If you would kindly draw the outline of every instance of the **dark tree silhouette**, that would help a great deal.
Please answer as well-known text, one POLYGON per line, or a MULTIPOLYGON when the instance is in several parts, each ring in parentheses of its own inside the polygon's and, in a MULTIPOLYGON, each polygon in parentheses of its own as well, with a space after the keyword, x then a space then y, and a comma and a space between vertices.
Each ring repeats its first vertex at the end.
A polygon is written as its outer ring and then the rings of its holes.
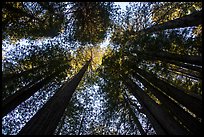
POLYGON ((53 134, 57 126, 57 125, 61 118, 66 108, 69 103, 70 98, 71 100, 72 95, 77 87, 83 76, 89 65, 91 61, 91 58, 78 73, 72 79, 67 81, 61 88, 57 90, 55 94, 34 116, 23 128, 19 133, 19 135, 49 135, 53 134))

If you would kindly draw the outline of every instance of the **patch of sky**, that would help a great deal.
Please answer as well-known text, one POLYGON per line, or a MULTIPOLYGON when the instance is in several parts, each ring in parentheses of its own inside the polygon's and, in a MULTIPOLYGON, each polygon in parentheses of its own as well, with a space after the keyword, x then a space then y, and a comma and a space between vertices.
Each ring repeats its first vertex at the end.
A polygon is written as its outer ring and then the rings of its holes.
MULTIPOLYGON (((4 117, 2 119, 2 132, 5 136, 7 134, 11 134, 13 135, 17 134, 20 130, 31 117, 35 115, 36 111, 43 106, 50 97, 54 95, 55 87, 54 89, 52 85, 52 89, 44 90, 44 89, 40 92, 35 93, 33 96, 26 101, 20 105, 10 113, 4 117), (29 110, 24 108, 32 108, 30 107, 32 106, 33 107, 31 112, 25 112, 29 110), (25 107, 21 107, 25 105, 27 106, 25 107), (40 97, 42 99, 39 99, 39 95, 40 97), (29 107, 29 104, 31 104, 31 106, 29 107), (32 105, 32 104, 36 104, 37 105, 32 105), (42 94, 44 95, 40 95, 40 93, 42 94), (34 100, 35 97, 35 102, 34 100), (26 113, 21 113, 24 112, 26 113)), ((93 98, 90 98, 92 103, 93 111, 96 115, 100 115, 98 114, 102 111, 99 108, 101 107, 101 103, 104 99, 96 92, 100 90, 98 85, 94 85, 88 89, 84 89, 88 91, 87 93, 93 98)), ((130 3, 128 2, 115 2, 115 4, 120 5, 121 9, 121 10, 125 10, 126 6, 130 3)), ((18 42, 18 43, 22 45, 29 45, 28 41, 29 40, 23 39, 18 42)), ((9 44, 4 50, 4 52, 6 52, 15 47, 14 44, 9 44)), ((110 39, 109 36, 101 45, 102 47, 106 47, 109 43, 110 39)), ((39 43, 45 42, 49 41, 46 39, 36 41, 35 45, 36 44, 40 45, 39 43)), ((84 104, 84 99, 82 99, 81 100, 84 104)), ((95 117, 96 118, 95 120, 97 123, 98 119, 95 117)), ((6 53, 1 54, 4 56, 5 54, 6 53)))
MULTIPOLYGON (((114 2, 115 5, 119 5, 121 9, 121 11, 125 10, 127 5, 129 5, 129 2, 114 2)), ((110 43, 110 35, 108 35, 106 39, 105 39, 103 43, 102 43, 99 45, 103 48, 107 47, 110 43)))
POLYGON ((56 89, 60 86, 54 83, 51 83, 52 86, 46 87, 48 86, 44 87, 48 89, 46 91, 44 88, 38 91, 32 96, 24 102, 22 103, 9 113, 5 116, 2 119, 2 134, 7 135, 16 135, 25 125, 36 113, 48 100, 50 98, 53 96, 56 90, 56 89))

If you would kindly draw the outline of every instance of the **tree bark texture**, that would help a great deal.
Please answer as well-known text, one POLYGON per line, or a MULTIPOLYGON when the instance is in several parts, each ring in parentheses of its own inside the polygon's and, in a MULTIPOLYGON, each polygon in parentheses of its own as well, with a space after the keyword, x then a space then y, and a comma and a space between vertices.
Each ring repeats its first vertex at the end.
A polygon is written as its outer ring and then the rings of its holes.
POLYGON ((142 126, 137 117, 132 109, 130 104, 127 98, 123 95, 123 97, 125 101, 125 103, 126 103, 131 116, 132 116, 133 120, 137 126, 138 129, 142 136, 143 135, 147 135, 143 128, 142 127, 142 126))
POLYGON ((161 24, 156 25, 146 29, 147 30, 142 30, 141 32, 149 33, 153 32, 160 31, 168 29, 182 28, 186 27, 197 26, 201 24, 202 24, 202 10, 200 11, 196 11, 189 15, 183 16, 183 17, 172 20, 169 21, 161 24))
POLYGON ((202 125, 201 124, 198 120, 183 109, 177 104, 169 98, 164 94, 161 92, 150 83, 150 81, 148 81, 136 73, 133 73, 134 77, 137 79, 141 82, 142 82, 145 87, 149 90, 160 100, 162 104, 160 105, 167 109, 181 121, 183 125, 187 127, 191 133, 192 134, 201 134, 201 129, 202 125))
POLYGON ((201 101, 198 99, 187 94, 183 91, 175 87, 164 81, 160 79, 155 76, 154 76, 143 70, 136 67, 133 69, 146 79, 148 79, 153 84, 157 86, 158 87, 169 96, 171 97, 184 106, 199 117, 201 118, 202 116, 201 112, 202 110, 202 101, 201 101))
MULTIPOLYGON (((162 53, 146 52, 142 52, 135 50, 131 53, 136 53, 140 59, 141 58, 147 60, 158 60, 168 63, 176 65, 180 67, 192 70, 200 73, 199 76, 201 76, 202 72, 202 68, 198 67, 199 66, 194 66, 191 64, 185 64, 185 62, 190 62, 193 63, 193 59, 194 58, 195 60, 194 61, 197 60, 196 62, 202 62, 202 60, 200 56, 186 56, 189 58, 188 61, 185 61, 185 56, 181 57, 183 58, 178 57, 181 55, 177 55, 169 53, 162 53), (174 56, 176 56, 181 59, 179 59, 177 60, 178 59, 174 56), (166 57, 165 54, 167 55, 166 57), (183 62, 180 61, 182 60, 183 62)), ((135 58, 135 57, 133 54, 132 56, 135 58)))
POLYGON ((155 129, 157 133, 157 134, 161 135, 161 132, 163 132, 163 134, 176 135, 185 135, 189 133, 180 125, 175 120, 170 114, 163 110, 159 104, 158 104, 147 95, 140 87, 129 78, 125 78, 127 79, 123 81, 127 87, 131 92, 138 100, 141 104, 142 106, 146 106, 147 108, 155 118, 157 121, 157 123, 152 122, 152 124, 155 129), (154 127, 160 127, 160 130, 159 130, 156 128, 154 127))
POLYGON ((202 56, 183 55, 179 55, 174 53, 164 52, 165 51, 161 52, 152 52, 148 51, 144 52, 134 50, 133 53, 135 53, 142 57, 145 56, 147 58, 163 59, 168 60, 166 61, 171 60, 173 60, 174 61, 186 63, 202 66, 202 56))
POLYGON ((19 135, 52 135, 54 132, 57 126, 59 121, 63 114, 72 96, 72 95, 77 87, 89 65, 91 61, 90 59, 79 72, 69 81, 68 81, 58 90, 57 91, 54 96, 49 99, 47 103, 39 110, 23 128, 19 133, 19 135))
POLYGON ((26 100, 36 92, 41 89, 41 88, 47 84, 52 80, 56 77, 55 76, 59 74, 61 72, 57 71, 48 76, 43 79, 40 79, 37 83, 36 81, 33 85, 32 83, 27 85, 28 86, 24 87, 20 90, 15 93, 4 100, 2 106, 2 117, 9 113, 11 111, 24 101, 26 100))
POLYGON ((2 80, 3 84, 8 82, 14 79, 16 79, 20 77, 25 76, 31 73, 35 73, 38 69, 45 67, 47 65, 43 65, 41 66, 35 67, 35 68, 20 72, 21 73, 15 73, 3 75, 2 80))

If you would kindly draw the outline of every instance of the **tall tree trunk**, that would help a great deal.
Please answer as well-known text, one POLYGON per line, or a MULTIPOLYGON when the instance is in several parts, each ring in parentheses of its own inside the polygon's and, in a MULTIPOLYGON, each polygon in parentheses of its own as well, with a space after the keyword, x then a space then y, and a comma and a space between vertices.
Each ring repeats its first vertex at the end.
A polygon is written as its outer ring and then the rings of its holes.
POLYGON ((191 79, 193 79, 198 81, 199 80, 203 78, 200 76, 196 76, 198 75, 188 73, 183 71, 179 69, 168 68, 168 71, 174 73, 178 75, 181 75, 187 77, 191 79))
MULTIPOLYGON (((133 82, 130 78, 126 77, 126 79, 123 79, 123 81, 124 83, 134 96, 138 99, 142 106, 146 106, 147 108, 155 118, 158 122, 159 123, 154 123, 153 121, 152 125, 155 127, 155 125, 160 126, 164 133, 162 134, 177 135, 185 135, 189 133, 185 130, 187 129, 182 128, 180 124, 167 112, 163 110, 159 104, 158 104, 147 95, 137 84, 133 82)), ((155 128, 156 132, 158 133, 159 131, 155 128)))
MULTIPOLYGON (((140 103, 142 107, 142 113, 146 115, 151 122, 154 129, 156 133, 156 134, 161 135, 166 135, 167 133, 165 130, 156 118, 147 107, 143 99, 142 101, 142 98, 140 99, 135 92, 135 89, 134 89, 129 85, 125 82, 123 82, 127 84, 126 85, 131 92, 137 99, 140 103)), ((135 104, 133 105, 137 107, 137 105, 135 104)))
MULTIPOLYGON (((8 100, 6 99, 11 97, 9 96, 12 96, 16 93, 19 92, 23 91, 27 89, 38 82, 39 81, 43 79, 45 77, 41 76, 37 76, 39 77, 35 77, 35 79, 33 79, 33 80, 22 87, 20 87, 17 91, 17 87, 15 87, 15 91, 16 89, 15 93, 8 95, 8 96, 3 97, 3 103, 5 99, 6 100, 8 100)), ((13 86, 13 85, 9 85, 8 87, 8 83, 3 86, 5 86, 3 90, 3 92, 10 92, 9 89, 11 86, 13 86)), ((11 80, 10 82, 12 82, 11 80)))
POLYGON ((163 58, 176 61, 180 61, 180 62, 193 64, 197 65, 202 66, 202 56, 194 56, 190 55, 192 56, 188 55, 180 55, 172 53, 164 52, 146 52, 144 53, 150 56, 158 57, 159 58, 163 58))
MULTIPOLYGON (((201 103, 202 100, 202 96, 201 95, 191 91, 186 90, 182 87, 180 87, 176 85, 174 85, 175 87, 180 89, 184 92, 188 94, 188 95, 198 99, 198 101, 199 99, 201 103)), ((164 78, 160 77, 161 79, 162 80, 168 83, 168 80, 164 78)), ((200 79, 196 79, 199 80, 201 83, 201 80, 200 79)), ((176 68, 175 70, 177 70, 176 68)), ((170 68, 170 70, 171 70, 171 69, 170 68)))
POLYGON ((57 130, 54 135, 60 135, 61 131, 62 127, 63 129, 65 119, 66 117, 66 111, 68 110, 65 110, 65 112, 61 118, 61 119, 57 128, 57 130))
POLYGON ((200 11, 196 11, 193 13, 189 15, 183 16, 183 17, 172 20, 169 21, 161 24, 155 25, 151 27, 146 29, 147 30, 141 30, 141 32, 149 33, 153 32, 160 31, 168 29, 182 28, 186 27, 197 26, 201 24, 202 24, 202 10, 200 11))
POLYGON ((82 127, 83 121, 84 123, 85 115, 86 114, 84 114, 80 123, 79 132, 78 130, 78 135, 80 135, 82 127))
POLYGON ((14 79, 16 79, 20 77, 25 76, 31 73, 35 73, 35 71, 39 70, 41 68, 45 67, 46 65, 47 64, 36 67, 35 68, 24 71, 23 71, 19 73, 6 74, 2 76, 3 81, 2 79, 3 84, 8 82, 14 79))
MULTIPOLYGON (((197 66, 193 66, 190 64, 184 64, 186 61, 185 56, 181 56, 181 58, 179 57, 177 57, 181 59, 174 58, 175 54, 167 53, 167 56, 165 56, 166 54, 166 52, 159 54, 161 53, 142 52, 135 50, 134 49, 133 53, 136 53, 140 58, 148 60, 158 60, 168 63, 172 64, 188 69, 199 72, 201 76, 202 72, 202 68, 201 68, 197 66), (179 62, 180 59, 180 61, 182 60, 183 62, 179 62)), ((188 57, 188 61, 186 62, 190 62, 193 63, 193 60, 197 62, 202 62, 202 58, 201 60, 200 56, 186 56, 188 57)), ((131 55, 134 57, 136 56, 131 55)), ((176 55, 179 56, 181 55, 176 55)))
POLYGON ((148 79, 153 84, 160 88, 164 93, 171 97, 184 106, 199 117, 201 118, 202 117, 201 115, 202 105, 202 101, 198 100, 198 99, 187 94, 183 91, 175 87, 151 74, 143 70, 136 67, 134 67, 134 69, 135 71, 146 79, 148 79))
POLYGON ((196 118, 191 115, 186 111, 183 109, 177 104, 159 90, 158 91, 159 86, 158 88, 153 86, 151 82, 148 81, 148 79, 145 79, 141 77, 141 76, 136 73, 133 72, 134 77, 138 79, 141 83, 142 82, 145 87, 149 90, 160 100, 162 104, 160 105, 167 109, 181 121, 183 125, 187 127, 191 132, 193 134, 201 134, 201 128, 202 126, 200 122, 196 118))
POLYGON ((192 64, 202 66, 202 56, 183 55, 179 55, 174 53, 164 52, 165 51, 161 52, 149 52, 151 51, 142 52, 134 50, 133 53, 137 53, 137 54, 141 55, 141 57, 145 55, 145 56, 149 58, 154 57, 152 58, 164 59, 162 58, 169 60, 179 61, 180 62, 192 64))
POLYGON ((200 77, 202 77, 201 73, 202 75, 202 68, 195 66, 193 66, 189 64, 184 64, 184 63, 172 60, 168 60, 164 58, 158 58, 158 60, 164 61, 164 62, 176 65, 181 67, 184 68, 198 72, 200 77))
MULTIPOLYGON (((37 83, 33 84, 34 83, 29 84, 25 87, 24 87, 20 90, 15 93, 4 100, 2 106, 2 117, 9 113, 12 110, 20 104, 31 96, 37 91, 47 84, 53 79, 54 79, 56 75, 60 73, 58 69, 57 71, 53 72, 52 74, 48 76, 43 79, 40 79, 37 83)), ((63 69, 65 69, 64 67, 63 69)))
POLYGON ((19 133, 19 135, 49 135, 53 134, 57 126, 59 121, 63 114, 72 96, 72 95, 77 87, 89 65, 91 61, 90 59, 79 72, 69 81, 68 81, 56 92, 54 96, 49 99, 47 103, 39 110, 23 128, 19 133))
POLYGON ((123 97, 125 101, 125 103, 126 103, 131 116, 132 116, 133 120, 137 126, 137 128, 138 128, 140 133, 142 134, 140 135, 147 135, 143 128, 142 127, 142 126, 135 114, 131 107, 131 106, 128 99, 126 98, 128 98, 127 94, 125 95, 123 95, 123 97))

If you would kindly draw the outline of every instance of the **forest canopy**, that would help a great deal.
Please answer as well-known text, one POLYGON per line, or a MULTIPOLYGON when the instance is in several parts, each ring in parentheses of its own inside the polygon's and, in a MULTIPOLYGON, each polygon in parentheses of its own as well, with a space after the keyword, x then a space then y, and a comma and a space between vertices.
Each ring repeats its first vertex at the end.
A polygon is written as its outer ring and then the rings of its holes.
POLYGON ((112 2, 2 2, 2 127, 2 135, 9 135, 124 135, 202 135, 202 129, 202 7, 202 2, 129 2, 126 7, 122 8, 124 3, 112 2))

